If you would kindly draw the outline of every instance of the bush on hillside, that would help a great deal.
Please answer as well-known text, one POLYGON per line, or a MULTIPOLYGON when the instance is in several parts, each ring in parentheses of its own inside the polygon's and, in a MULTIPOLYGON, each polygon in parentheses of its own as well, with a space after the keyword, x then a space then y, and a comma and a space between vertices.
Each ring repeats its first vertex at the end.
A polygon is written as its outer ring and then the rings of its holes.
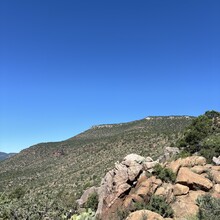
POLYGON ((69 219, 71 220, 96 220, 95 213, 95 212, 90 209, 87 210, 87 211, 80 214, 79 215, 75 214, 69 219))
POLYGON ((91 194, 88 199, 85 205, 85 208, 90 208, 91 210, 96 211, 98 206, 98 194, 94 192, 94 193, 91 194))
POLYGON ((211 162, 214 155, 215 156, 219 156, 220 154, 220 134, 214 134, 212 135, 211 135, 203 140, 201 144, 203 147, 200 152, 201 155, 207 158, 208 162, 211 162))
POLYGON ((9 196, 10 199, 18 199, 22 198, 25 194, 25 190, 21 187, 18 187, 12 191, 9 196))
POLYGON ((198 216, 199 220, 205 220, 209 219, 212 220, 219 220, 220 218, 220 200, 219 198, 215 198, 210 195, 205 195, 203 196, 202 196, 197 199, 197 203, 199 207, 199 209, 198 216))
POLYGON ((176 178, 176 176, 171 169, 162 167, 160 164, 157 164, 154 168, 154 174, 163 181, 166 182, 175 182, 176 178))
POLYGON ((148 203, 143 202, 139 202, 135 203, 135 210, 149 210, 157 213, 166 218, 171 217, 173 217, 174 212, 172 208, 166 201, 164 197, 156 195, 153 195, 148 203))
POLYGON ((218 156, 220 153, 220 142, 219 129, 216 129, 216 125, 213 123, 217 117, 220 117, 220 113, 215 111, 207 111, 205 114, 198 117, 194 119, 192 123, 186 130, 183 137, 178 142, 178 146, 183 149, 184 154, 185 153, 187 152, 191 155, 197 152, 201 155, 206 157, 209 163, 210 161, 211 163, 213 155, 214 156, 218 156))
POLYGON ((129 210, 122 208, 118 208, 117 211, 117 217, 113 219, 116 220, 125 220, 128 216, 130 214, 129 210))
POLYGON ((169 204, 168 205, 164 197, 161 196, 153 195, 150 200, 146 207, 146 209, 157 213, 161 215, 161 216, 165 218, 172 217, 173 217, 173 213, 174 214, 173 210, 169 204))

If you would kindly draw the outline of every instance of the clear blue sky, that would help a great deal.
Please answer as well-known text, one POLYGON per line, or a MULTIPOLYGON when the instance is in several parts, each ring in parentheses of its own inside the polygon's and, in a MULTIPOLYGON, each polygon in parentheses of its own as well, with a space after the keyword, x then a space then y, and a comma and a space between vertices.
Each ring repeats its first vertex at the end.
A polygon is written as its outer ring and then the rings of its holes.
POLYGON ((64 140, 96 124, 124 122, 142 118, 149 115, 198 115, 212 109, 220 111, 220 0, 144 0, 140 1, 118 0, 86 0, 25 0, 0 0, 0 151, 15 152, 40 142, 64 140))

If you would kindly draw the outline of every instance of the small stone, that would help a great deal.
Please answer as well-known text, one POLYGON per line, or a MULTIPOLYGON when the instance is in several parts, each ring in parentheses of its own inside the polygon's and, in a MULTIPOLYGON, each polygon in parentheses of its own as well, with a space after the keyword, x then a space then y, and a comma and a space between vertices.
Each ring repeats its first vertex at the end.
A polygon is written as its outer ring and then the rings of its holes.
POLYGON ((215 184, 213 188, 215 192, 220 193, 220 184, 215 184))
POLYGON ((176 183, 178 184, 175 184, 174 189, 173 191, 175 196, 178 196, 187 194, 189 191, 189 187, 187 186, 185 186, 181 184, 176 183))

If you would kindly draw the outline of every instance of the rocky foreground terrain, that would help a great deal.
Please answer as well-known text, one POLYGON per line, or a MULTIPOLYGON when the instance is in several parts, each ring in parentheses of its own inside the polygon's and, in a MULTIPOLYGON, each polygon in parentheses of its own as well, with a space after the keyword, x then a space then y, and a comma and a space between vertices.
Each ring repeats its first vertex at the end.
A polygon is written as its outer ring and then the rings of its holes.
POLYGON ((194 118, 186 116, 148 117, 141 120, 126 123, 102 125, 96 126, 68 140, 54 143, 43 143, 33 146, 6 160, 0 162, 0 219, 7 220, 70 220, 135 220, 164 219, 189 220, 220 220, 220 200, 219 195, 220 179, 220 112, 208 111, 203 115, 194 118))
MULTIPOLYGON (((208 164, 203 156, 192 156, 162 163, 158 161, 154 161, 149 157, 143 157, 136 154, 130 154, 124 158, 121 163, 116 163, 114 168, 108 172, 102 180, 100 187, 94 187, 87 189, 78 201, 79 206, 83 207, 91 196, 97 193, 98 197, 98 204, 96 212, 96 218, 104 220, 116 220, 120 219, 133 220, 157 220, 170 219, 180 220, 195 219, 199 209, 198 201, 201 196, 210 196, 220 200, 220 165, 208 164), (157 207, 149 206, 152 201, 158 200, 157 207), (163 206, 162 202, 167 205, 168 209, 163 206)), ((220 209, 215 216, 217 220, 220 216, 220 209)), ((210 215, 210 219, 214 219, 210 215)))
POLYGON ((67 213, 71 209, 75 209, 75 202, 82 194, 84 190, 91 186, 98 186, 102 178, 114 165, 115 161, 120 161, 128 154, 134 153, 142 155, 149 155, 154 159, 163 154, 165 147, 173 146, 178 138, 182 137, 184 129, 191 124, 194 118, 186 116, 167 116, 165 117, 148 117, 141 120, 125 123, 96 126, 76 136, 61 142, 41 143, 26 149, 6 160, 0 162, 0 219, 14 219, 45 220, 43 219, 61 220, 63 213, 67 213))

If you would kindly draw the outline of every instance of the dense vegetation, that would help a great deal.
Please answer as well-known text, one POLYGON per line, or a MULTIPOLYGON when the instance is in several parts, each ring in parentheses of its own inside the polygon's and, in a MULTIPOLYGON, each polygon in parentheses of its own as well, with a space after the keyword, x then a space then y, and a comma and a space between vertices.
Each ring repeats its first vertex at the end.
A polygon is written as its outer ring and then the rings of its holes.
POLYGON ((75 202, 86 188, 95 185, 99 185, 104 174, 113 167, 116 161, 121 161, 124 157, 130 153, 136 153, 145 156, 150 156, 156 159, 159 155, 163 154, 164 147, 175 145, 177 139, 181 137, 183 131, 192 121, 192 117, 183 116, 173 117, 152 117, 128 123, 109 125, 96 126, 83 133, 65 141, 53 143, 44 143, 33 146, 6 160, 0 162, 0 219, 27 219, 31 220, 47 218, 57 220, 62 219, 70 209, 75 210, 75 202))
POLYGON ((198 153, 203 156, 205 156, 208 160, 210 163, 212 160, 213 156, 219 156, 220 154, 220 113, 215 111, 207 111, 205 114, 198 117, 193 120, 192 124, 188 127, 187 128, 184 134, 184 137, 179 140, 179 147, 184 149, 183 150, 183 154, 187 153, 191 154, 198 153))
POLYGON ((154 168, 154 174, 160 179, 165 182, 172 182, 174 183, 176 179, 176 176, 171 169, 163 167, 159 164, 157 164, 154 168))
POLYGON ((219 198, 215 198, 209 195, 205 195, 197 199, 198 207, 199 205, 198 219, 201 220, 208 220, 206 219, 215 220, 219 220, 220 218, 220 200, 219 198))
POLYGON ((171 206, 168 204, 163 196, 153 195, 150 199, 150 201, 146 203, 144 202, 140 203, 136 203, 135 205, 135 209, 138 210, 149 210, 155 212, 159 214, 163 217, 167 218, 169 217, 173 217, 174 212, 171 206))

